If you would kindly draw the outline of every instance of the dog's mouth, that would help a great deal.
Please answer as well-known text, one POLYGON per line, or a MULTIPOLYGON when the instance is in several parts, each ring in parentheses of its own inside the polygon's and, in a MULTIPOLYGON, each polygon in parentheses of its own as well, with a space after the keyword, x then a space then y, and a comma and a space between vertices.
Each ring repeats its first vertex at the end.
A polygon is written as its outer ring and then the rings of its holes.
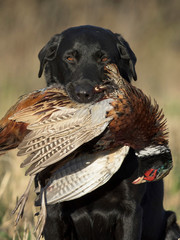
POLYGON ((76 81, 72 82, 69 82, 65 87, 65 89, 70 98, 74 101, 80 103, 91 103, 96 102, 101 99, 105 95, 107 95, 115 91, 119 88, 118 84, 115 82, 118 82, 117 78, 119 77, 118 72, 117 66, 115 65, 110 64, 104 67, 104 78, 105 79, 101 80, 101 84, 95 84, 95 81, 91 81, 90 79, 80 79, 76 81))
MULTIPOLYGON (((105 89, 108 87, 104 86, 104 91, 103 89, 103 85, 97 86, 92 87, 91 90, 87 91, 86 88, 82 89, 80 85, 79 88, 83 90, 76 91, 73 85, 73 84, 70 83, 66 85, 65 89, 71 100, 72 100, 79 103, 93 103, 99 101, 102 97, 103 99, 105 89)), ((76 89, 78 89, 78 86, 76 86, 76 89)))

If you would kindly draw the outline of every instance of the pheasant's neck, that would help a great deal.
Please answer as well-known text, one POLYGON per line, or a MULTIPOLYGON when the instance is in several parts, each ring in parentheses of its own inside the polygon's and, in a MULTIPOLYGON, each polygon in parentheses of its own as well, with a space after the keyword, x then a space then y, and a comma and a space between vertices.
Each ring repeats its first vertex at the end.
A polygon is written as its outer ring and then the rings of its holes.
POLYGON ((170 149, 169 149, 168 145, 152 145, 145 147, 146 148, 140 150, 136 150, 136 156, 140 158, 144 158, 152 156, 159 156, 163 154, 167 154, 165 153, 169 154, 170 153, 170 149))
MULTIPOLYGON (((133 113, 132 114, 128 116, 128 118, 121 116, 119 118, 115 118, 110 124, 109 127, 112 134, 114 132, 114 140, 115 145, 127 145, 140 152, 142 149, 142 151, 147 148, 149 151, 151 148, 151 146, 166 146, 168 145, 167 137, 167 133, 164 131, 164 127, 155 119, 152 119, 151 117, 151 121, 146 121, 146 119, 141 119, 141 114, 137 119, 133 113)), ((158 151, 158 147, 157 149, 152 147, 152 151, 158 151)))

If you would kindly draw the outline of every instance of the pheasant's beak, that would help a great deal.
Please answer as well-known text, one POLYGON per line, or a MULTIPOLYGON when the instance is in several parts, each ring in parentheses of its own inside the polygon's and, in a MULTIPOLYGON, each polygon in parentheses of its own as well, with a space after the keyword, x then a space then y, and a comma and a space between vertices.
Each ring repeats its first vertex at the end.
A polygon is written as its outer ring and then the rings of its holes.
POLYGON ((140 177, 139 177, 132 182, 134 184, 139 184, 147 182, 146 181, 144 178, 144 176, 140 177))

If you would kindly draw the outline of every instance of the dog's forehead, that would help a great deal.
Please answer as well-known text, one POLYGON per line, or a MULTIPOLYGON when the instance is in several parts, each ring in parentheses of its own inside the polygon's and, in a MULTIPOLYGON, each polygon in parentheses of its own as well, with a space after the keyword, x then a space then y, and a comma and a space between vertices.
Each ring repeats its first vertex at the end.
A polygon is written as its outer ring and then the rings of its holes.
POLYGON ((102 47, 100 43, 98 42, 91 42, 93 41, 86 42, 86 41, 84 42, 81 38, 80 40, 73 43, 72 49, 83 52, 87 52, 89 50, 93 51, 94 50, 95 52, 101 49, 102 47))
POLYGON ((84 51, 90 49, 98 50, 102 49, 107 50, 109 49, 109 46, 111 46, 111 51, 113 47, 113 44, 116 51, 116 45, 115 36, 112 35, 114 34, 110 32, 100 28, 92 28, 74 29, 72 28, 62 33, 62 39, 61 46, 64 45, 69 48, 76 50, 80 50, 84 51))

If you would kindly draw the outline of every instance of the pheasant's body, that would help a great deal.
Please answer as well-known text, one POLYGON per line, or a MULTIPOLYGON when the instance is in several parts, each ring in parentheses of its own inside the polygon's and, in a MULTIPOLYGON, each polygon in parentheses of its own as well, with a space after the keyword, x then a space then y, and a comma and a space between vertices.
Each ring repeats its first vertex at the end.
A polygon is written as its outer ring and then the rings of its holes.
POLYGON ((152 165, 143 163, 143 169, 140 173, 140 179, 134 181, 134 183, 155 180, 167 175, 172 166, 171 154, 169 150, 164 116, 158 107, 157 102, 153 105, 148 97, 140 90, 131 85, 121 78, 117 69, 114 65, 109 65, 106 69, 110 84, 95 87, 95 93, 104 91, 103 97, 98 102, 86 104, 80 104, 72 101, 63 89, 52 87, 34 92, 21 98, 17 104, 13 107, 0 122, 0 151, 2 152, 18 146, 19 150, 19 155, 29 155, 21 165, 22 167, 29 166, 26 174, 32 175, 32 180, 36 174, 41 172, 49 166, 57 163, 47 183, 41 190, 42 199, 46 194, 46 204, 50 204, 73 199, 92 191, 106 182, 118 170, 130 147, 134 148, 136 155, 140 158, 147 157, 149 151, 149 156, 155 155, 152 165), (91 149, 85 154, 81 154, 79 150, 82 145, 85 147, 92 140, 91 149), (157 173, 152 176, 151 170, 153 165, 157 165, 157 173))

